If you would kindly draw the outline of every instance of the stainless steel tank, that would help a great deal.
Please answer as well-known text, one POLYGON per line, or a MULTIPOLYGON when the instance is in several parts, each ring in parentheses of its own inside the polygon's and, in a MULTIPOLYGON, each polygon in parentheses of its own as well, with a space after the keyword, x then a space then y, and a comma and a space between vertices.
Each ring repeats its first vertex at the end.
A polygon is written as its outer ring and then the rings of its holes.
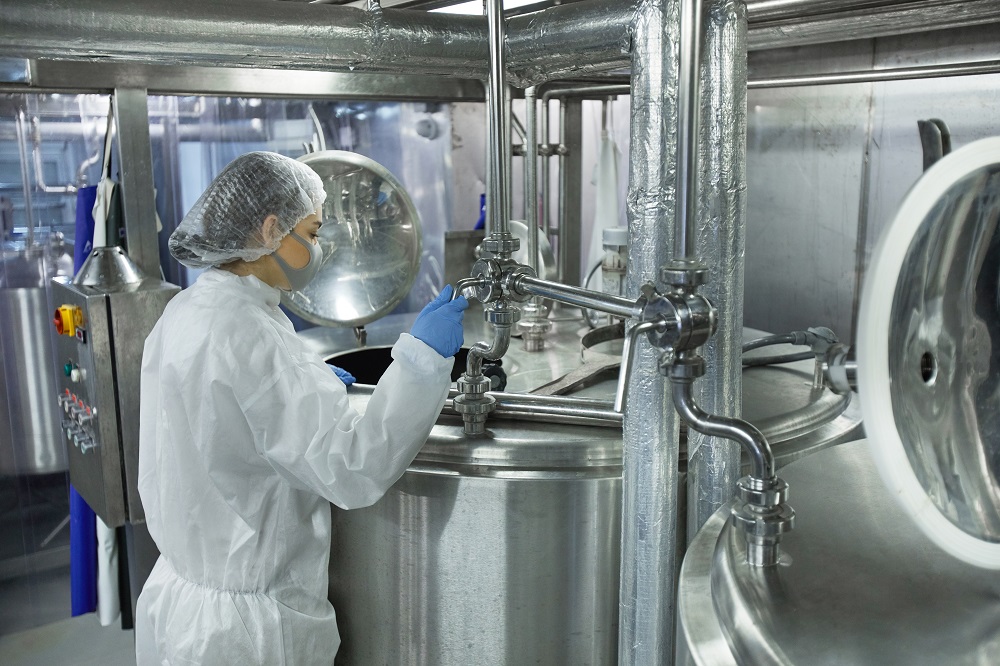
POLYGON ((72 248, 63 243, 61 236, 54 235, 43 243, 25 247, 21 244, 5 243, 0 260, 0 474, 9 475, 39 474, 62 472, 67 469, 67 454, 60 428, 60 418, 56 401, 55 360, 52 337, 52 306, 48 285, 51 277, 72 275, 72 248))
MULTIPOLYGON (((460 420, 443 417, 405 475, 372 507, 347 512, 334 508, 329 595, 338 614, 343 643, 337 661, 341 664, 610 664, 616 661, 617 643, 622 443, 620 429, 492 419, 488 439, 466 439, 460 420)), ((786 461, 859 434, 860 412, 849 398, 811 389, 812 365, 806 362, 793 367, 752 369, 745 377, 746 414, 759 422, 776 443, 779 458, 786 461)), ((516 342, 503 360, 509 391, 525 392, 581 365, 580 338, 586 327, 578 322, 556 322, 546 352, 528 354, 516 342)), ((330 362, 347 367, 364 381, 373 382, 389 363, 387 348, 333 354, 330 362)), ((351 331, 326 329, 304 335, 321 353, 355 346, 351 331)), ((368 341, 390 345, 413 317, 400 317, 374 322, 368 341)), ((611 397, 614 380, 603 380, 577 393, 592 397, 611 397)), ((368 393, 351 388, 352 404, 363 411, 368 393)), ((474 319, 467 324, 467 342, 483 334, 474 319)))
POLYGON ((678 618, 678 662, 688 664, 923 664, 976 665, 1000 663, 1000 394, 997 295, 1000 290, 1000 137, 970 143, 932 165, 906 196, 895 218, 886 226, 868 268, 858 315, 857 377, 868 439, 823 451, 786 467, 782 472, 795 513, 795 529, 781 537, 781 556, 776 566, 757 567, 747 564, 745 534, 732 523, 727 506, 716 513, 695 538, 685 557, 679 581, 678 618))
MULTIPOLYGON (((603 664, 613 662, 616 656, 621 484, 621 437, 616 429, 507 421, 487 439, 466 439, 460 418, 443 418, 410 468, 385 497, 369 509, 334 512, 329 590, 344 639, 337 663, 352 664, 603 664)), ((360 409, 364 400, 352 399, 360 409)))
POLYGON ((748 664, 807 664, 811 666, 854 664, 996 664, 1000 658, 1000 575, 958 561, 930 542, 904 513, 879 477, 864 439, 820 452, 782 469, 796 514, 795 528, 782 539, 783 563, 775 568, 748 568, 743 562, 743 537, 729 526, 727 506, 712 517, 692 542, 686 554, 679 583, 678 624, 679 664, 721 665, 748 664))

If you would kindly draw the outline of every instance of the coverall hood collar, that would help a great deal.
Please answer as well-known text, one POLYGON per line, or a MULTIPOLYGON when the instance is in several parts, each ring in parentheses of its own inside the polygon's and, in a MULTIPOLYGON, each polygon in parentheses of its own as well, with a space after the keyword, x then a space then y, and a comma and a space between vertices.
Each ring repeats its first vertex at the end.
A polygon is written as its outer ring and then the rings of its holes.
POLYGON ((280 302, 280 290, 265 283, 255 276, 240 276, 226 270, 214 267, 207 269, 198 279, 199 283, 203 281, 207 284, 218 284, 236 288, 241 295, 260 305, 273 308, 278 306, 280 302))

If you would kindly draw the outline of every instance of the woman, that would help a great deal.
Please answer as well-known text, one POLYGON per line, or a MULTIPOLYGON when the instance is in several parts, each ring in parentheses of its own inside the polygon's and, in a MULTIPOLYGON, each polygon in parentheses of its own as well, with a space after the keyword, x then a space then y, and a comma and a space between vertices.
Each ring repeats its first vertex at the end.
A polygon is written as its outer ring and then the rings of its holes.
POLYGON ((378 385, 363 416, 350 408, 344 382, 298 338, 278 306, 281 290, 304 287, 323 259, 317 243, 325 194, 321 180, 308 166, 276 154, 255 152, 239 157, 222 171, 169 239, 170 252, 187 266, 211 267, 170 303, 145 344, 141 386, 139 488, 149 530, 162 553, 139 598, 136 619, 137 664, 331 664, 340 643, 334 611, 326 597, 331 523, 329 501, 347 510, 374 504, 404 471, 425 441, 447 395, 454 355, 462 344, 463 296, 451 302, 450 286, 418 316, 410 334, 402 334, 392 351, 394 361, 378 385))

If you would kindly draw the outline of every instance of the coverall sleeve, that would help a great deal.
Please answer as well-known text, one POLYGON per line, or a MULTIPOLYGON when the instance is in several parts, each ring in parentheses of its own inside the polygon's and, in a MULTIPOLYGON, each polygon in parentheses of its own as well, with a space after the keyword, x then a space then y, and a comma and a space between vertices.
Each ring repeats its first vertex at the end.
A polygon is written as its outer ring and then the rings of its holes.
POLYGON ((403 473, 427 439, 448 394, 453 359, 443 357, 422 342, 404 333, 392 349, 393 362, 380 380, 363 415, 351 408, 345 387, 321 360, 293 365, 282 371, 273 385, 258 396, 245 410, 257 450, 276 471, 298 487, 312 490, 343 509, 364 507, 375 503, 403 473))

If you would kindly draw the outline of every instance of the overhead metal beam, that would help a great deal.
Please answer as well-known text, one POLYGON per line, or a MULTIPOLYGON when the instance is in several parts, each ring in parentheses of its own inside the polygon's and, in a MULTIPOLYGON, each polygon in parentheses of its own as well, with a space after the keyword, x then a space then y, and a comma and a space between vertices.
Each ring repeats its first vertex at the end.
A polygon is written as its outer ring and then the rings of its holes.
POLYGON ((0 71, 0 90, 29 89, 39 90, 110 91, 116 88, 145 88, 152 94, 201 94, 286 97, 306 97, 314 99, 379 100, 483 101, 484 97, 483 83, 477 80, 425 75, 375 74, 212 67, 174 66, 95 62, 36 60, 31 62, 27 76, 13 76, 6 80, 0 71))

